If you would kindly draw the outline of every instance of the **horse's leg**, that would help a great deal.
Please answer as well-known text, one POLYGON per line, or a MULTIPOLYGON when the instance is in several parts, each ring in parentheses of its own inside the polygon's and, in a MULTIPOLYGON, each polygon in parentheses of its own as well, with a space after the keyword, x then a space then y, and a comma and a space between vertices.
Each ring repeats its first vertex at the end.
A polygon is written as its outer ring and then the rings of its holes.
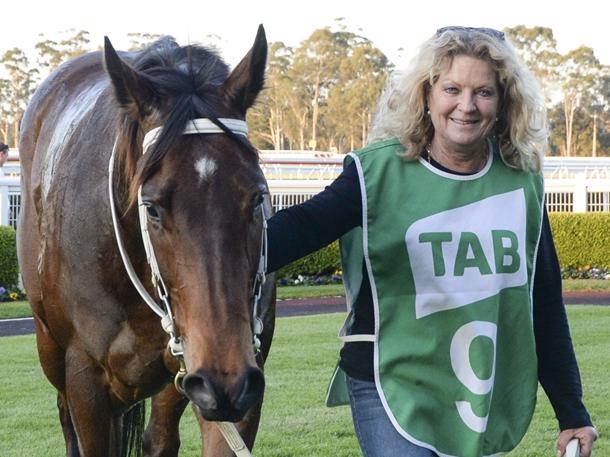
POLYGON ((169 384, 163 390, 153 397, 149 422, 144 434, 144 457, 177 457, 180 445, 179 428, 179 421, 189 401, 186 397, 178 392, 175 388, 173 384, 169 384))
MULTIPOLYGON (((214 422, 205 421, 197 412, 196 416, 199 423, 202 439, 202 456, 207 457, 234 457, 235 455, 230 448, 214 422)), ((252 450, 259 425, 262 402, 252 408, 244 419, 235 425, 248 449, 252 450)))
POLYGON ((104 382, 105 375, 102 369, 80 348, 71 345, 66 352, 66 396, 70 414, 78 440, 80 451, 83 457, 117 457, 121 455, 122 428, 122 417, 114 413, 112 409, 112 401, 104 382))
POLYGON ((66 447, 66 457, 79 457, 80 455, 78 447, 78 442, 68 407, 66 398, 64 393, 58 391, 57 403, 60 420, 62 426, 66 447))
MULTIPOLYGON (((52 337, 47 327, 40 317, 35 313, 35 322, 37 346, 40 362, 44 373, 51 383, 58 390, 57 404, 60 420, 62 427, 66 448, 66 457, 79 457, 78 443, 70 415, 65 394, 65 352, 59 346, 52 337)), ((32 308, 36 309, 35 304, 32 308)), ((41 309, 40 305, 37 309, 41 309)))

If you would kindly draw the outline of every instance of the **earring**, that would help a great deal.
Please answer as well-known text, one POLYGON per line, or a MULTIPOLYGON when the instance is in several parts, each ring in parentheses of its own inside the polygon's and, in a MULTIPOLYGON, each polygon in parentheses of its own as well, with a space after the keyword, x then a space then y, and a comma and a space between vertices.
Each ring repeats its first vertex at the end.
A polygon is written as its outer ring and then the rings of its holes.
POLYGON ((431 114, 431 113, 429 109, 428 108, 426 112, 428 116, 429 115, 431 114))

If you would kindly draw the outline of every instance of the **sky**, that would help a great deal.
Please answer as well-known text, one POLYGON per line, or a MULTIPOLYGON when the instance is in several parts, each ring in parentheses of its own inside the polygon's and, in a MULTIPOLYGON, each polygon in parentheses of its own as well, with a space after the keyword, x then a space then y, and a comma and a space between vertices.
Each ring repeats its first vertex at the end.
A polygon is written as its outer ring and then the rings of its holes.
POLYGON ((482 26, 500 29, 520 25, 549 27, 553 29, 560 52, 564 53, 581 45, 591 46, 601 62, 610 66, 610 24, 601 0, 583 0, 568 2, 557 0, 510 0, 506 1, 480 0, 442 0, 415 2, 400 0, 306 0, 298 2, 286 0, 104 0, 93 3, 87 0, 58 0, 50 1, 15 0, 4 3, 0 10, 3 18, 0 54, 13 47, 20 47, 33 57, 33 45, 41 40, 39 34, 44 33, 47 38, 58 37, 58 32, 70 29, 90 31, 91 46, 102 46, 104 34, 109 36, 116 49, 126 49, 128 45, 127 33, 134 32, 173 35, 181 44, 209 42, 208 35, 220 37, 212 40, 230 65, 235 66, 252 45, 258 24, 263 23, 269 41, 283 41, 286 45, 296 47, 317 28, 334 25, 336 18, 343 17, 347 30, 365 36, 400 68, 406 65, 421 43, 441 27, 449 25, 482 26))

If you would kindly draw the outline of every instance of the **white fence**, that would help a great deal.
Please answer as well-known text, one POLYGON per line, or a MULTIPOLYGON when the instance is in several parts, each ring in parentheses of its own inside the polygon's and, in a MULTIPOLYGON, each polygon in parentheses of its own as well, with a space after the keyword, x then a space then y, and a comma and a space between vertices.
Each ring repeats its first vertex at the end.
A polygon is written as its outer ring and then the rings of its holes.
MULTIPOLYGON (((610 212, 610 158, 568 158, 546 157, 544 169, 546 201, 547 209, 551 212, 610 212)), ((303 202, 323 189, 341 172, 343 156, 338 154, 288 151, 279 152, 263 151, 261 155, 262 167, 269 184, 274 208, 278 210, 303 202)), ((19 165, 13 152, 11 159, 0 172, 0 225, 9 225, 16 228, 21 199, 19 177, 19 165)))
MULTIPOLYGON (((546 205, 549 212, 610 212, 610 158, 578 158, 546 157, 544 166, 546 205)), ((314 195, 327 185, 341 172, 342 155, 323 154, 304 156, 304 154, 289 154, 263 153, 263 170, 268 180, 275 208, 280 209, 299 203, 314 195)))
POLYGON ((20 184, 20 168, 18 160, 18 154, 16 150, 10 150, 8 160, 4 166, 0 168, 0 225, 8 225, 16 228, 21 199, 20 184))

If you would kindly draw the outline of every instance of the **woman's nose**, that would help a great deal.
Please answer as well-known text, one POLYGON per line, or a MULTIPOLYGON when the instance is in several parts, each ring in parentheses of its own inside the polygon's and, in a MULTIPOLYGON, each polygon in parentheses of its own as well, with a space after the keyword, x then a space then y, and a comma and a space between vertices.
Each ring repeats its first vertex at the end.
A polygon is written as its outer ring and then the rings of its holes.
POLYGON ((459 107, 463 112, 471 112, 476 111, 477 108, 474 95, 466 92, 465 91, 462 95, 460 102, 459 107))

